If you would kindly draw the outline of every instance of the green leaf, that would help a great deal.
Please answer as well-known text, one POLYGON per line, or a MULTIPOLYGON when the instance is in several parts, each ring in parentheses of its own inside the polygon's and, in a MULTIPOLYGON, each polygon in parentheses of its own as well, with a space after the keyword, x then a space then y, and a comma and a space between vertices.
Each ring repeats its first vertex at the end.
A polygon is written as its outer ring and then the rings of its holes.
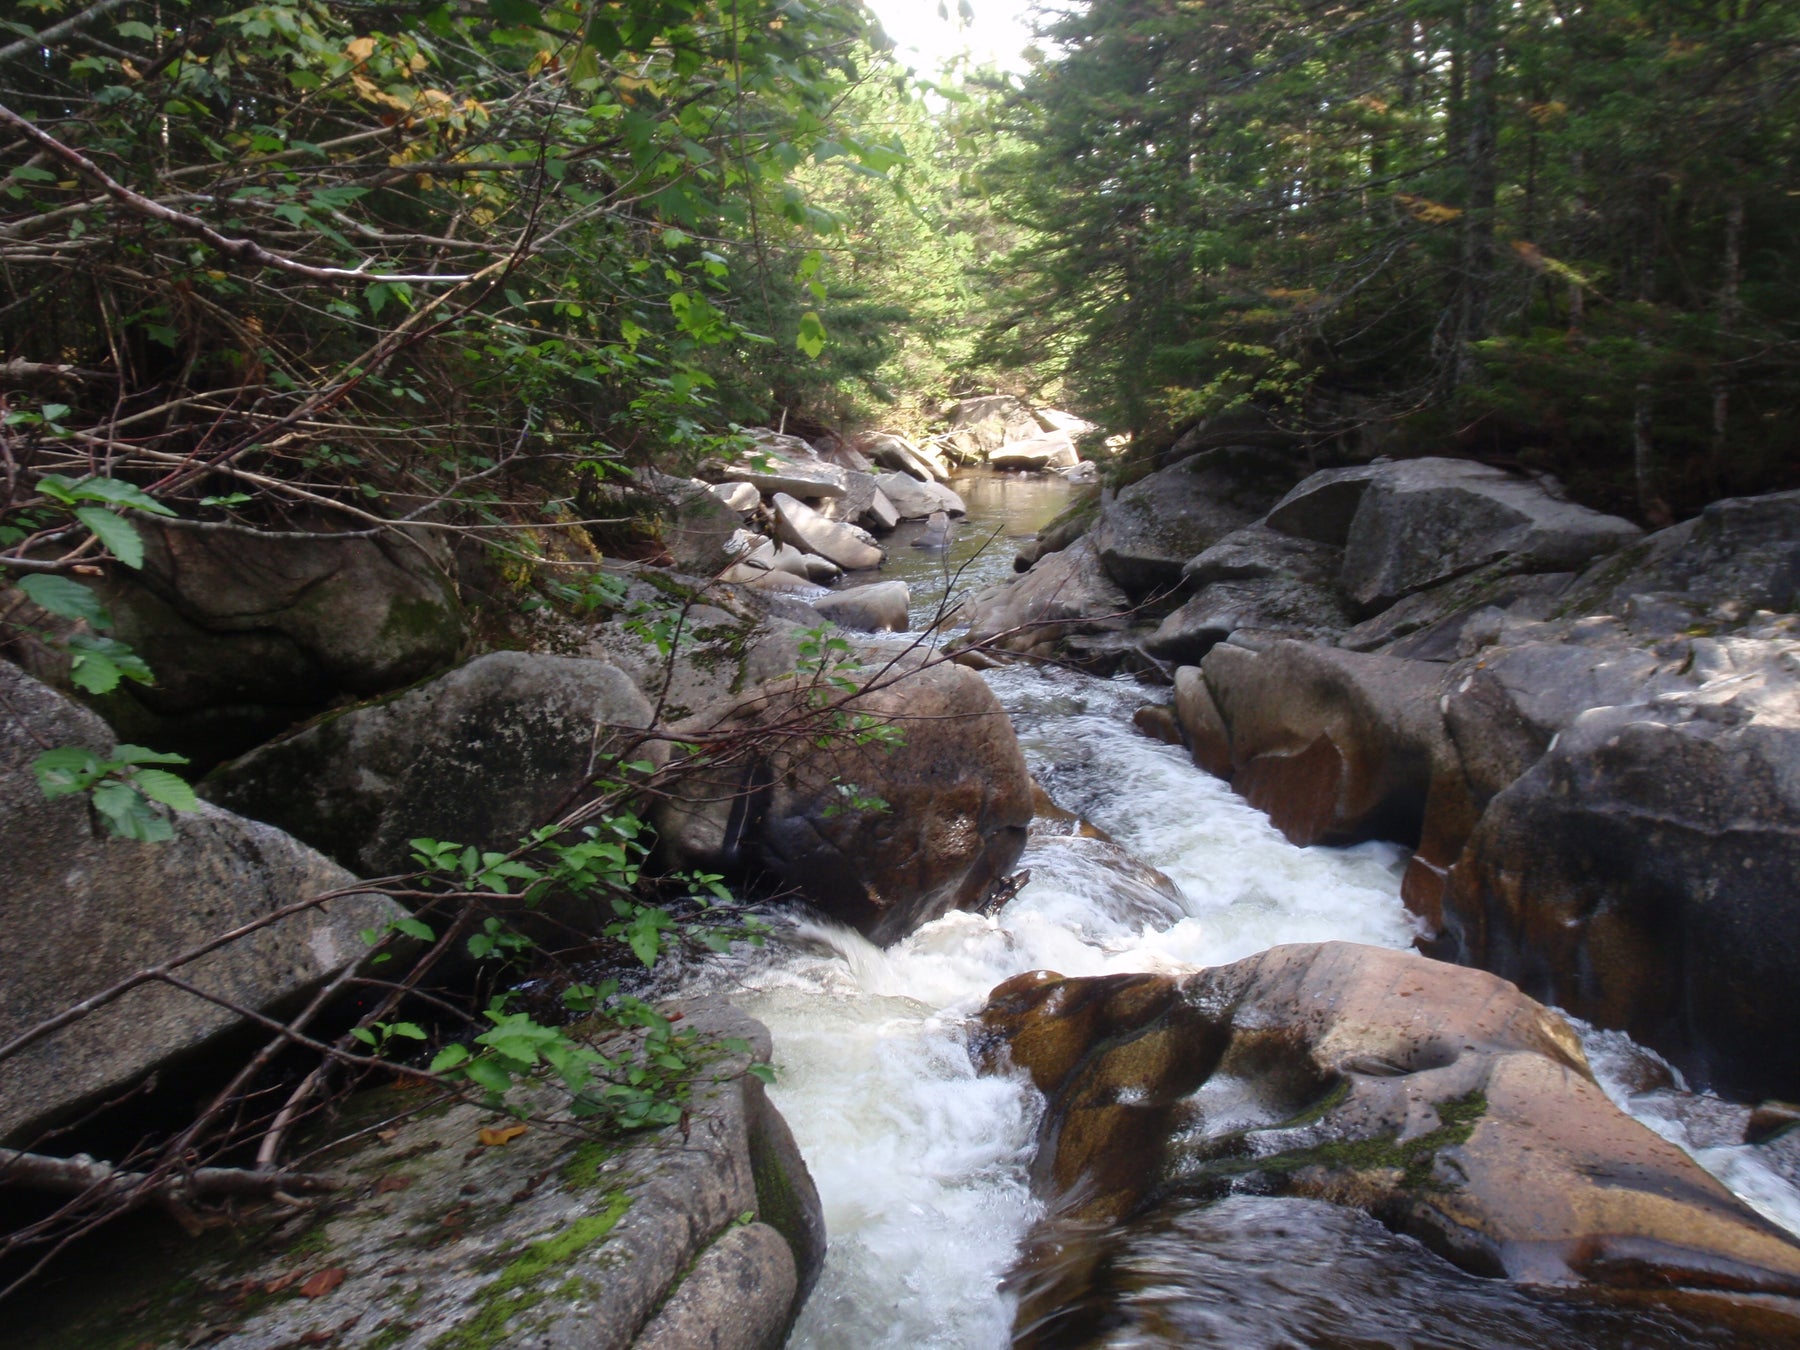
POLYGON ((368 1029, 363 1027, 353 1027, 350 1033, 355 1039, 370 1047, 375 1047, 378 1043, 376 1035, 368 1029))
POLYGON ((427 1033, 416 1024, 411 1022, 399 1022, 388 1025, 387 1031, 390 1036, 396 1036, 404 1038, 423 1041, 427 1039, 427 1033))
POLYGON ((97 536, 101 542, 123 564, 135 570, 142 567, 144 559, 144 546, 136 527, 121 517, 99 507, 81 507, 74 512, 75 516, 97 536))
POLYGON ((94 694, 110 693, 124 677, 146 685, 155 683, 149 667, 125 644, 107 637, 77 633, 69 639, 66 645, 71 657, 70 679, 77 687, 94 694))
POLYGON ((148 25, 136 20, 129 20, 116 25, 115 32, 122 38, 153 41, 155 37, 155 31, 148 25))
POLYGON ((163 842, 173 838, 173 828, 137 790, 123 783, 108 780, 94 787, 92 802, 115 834, 140 842, 163 842))
POLYGON ((429 1065, 430 1072, 442 1073, 468 1062, 472 1056, 468 1048, 460 1044, 452 1044, 444 1047, 435 1055, 429 1065))
POLYGON ((44 796, 50 799, 86 790, 102 771, 100 760, 94 752, 80 747, 58 747, 40 754, 33 762, 33 770, 44 796))
POLYGON ((147 798, 181 812, 197 811, 199 803, 193 788, 177 775, 158 769, 139 769, 132 776, 133 785, 147 798))
POLYGON ((802 315, 796 339, 796 347, 814 360, 822 354, 827 336, 824 326, 817 313, 809 310, 802 315))
POLYGON ((538 5, 530 0, 489 0, 489 10, 498 24, 509 27, 536 25, 541 22, 542 15, 538 5))
POLYGON ((127 482, 111 478, 91 477, 75 483, 71 490, 74 498, 133 508, 165 517, 173 517, 176 513, 167 506, 151 497, 141 489, 127 482))
POLYGON ((414 917, 406 916, 390 921, 390 928, 403 934, 421 941, 432 942, 436 940, 434 931, 428 924, 414 917))
POLYGON ((512 1086, 512 1074, 491 1058, 478 1058, 468 1062, 465 1071, 470 1080, 492 1093, 503 1094, 512 1086))
POLYGON ((187 757, 179 754, 155 751, 143 746, 122 743, 114 747, 112 758, 122 765, 165 764, 185 764, 189 762, 187 757))
POLYGON ((111 626, 111 617, 90 587, 67 577, 42 573, 25 576, 18 584, 19 589, 36 605, 48 612, 66 618, 84 620, 96 627, 111 626))

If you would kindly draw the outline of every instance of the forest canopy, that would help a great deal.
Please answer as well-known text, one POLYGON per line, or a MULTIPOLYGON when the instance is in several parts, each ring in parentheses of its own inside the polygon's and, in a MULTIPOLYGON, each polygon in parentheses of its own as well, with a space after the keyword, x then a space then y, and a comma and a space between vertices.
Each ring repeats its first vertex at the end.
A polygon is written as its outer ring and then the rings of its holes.
POLYGON ((1328 7, 1296 0, 1095 0, 1057 7, 1044 19, 1046 57, 1004 102, 1018 145, 989 168, 1000 212, 1031 237, 1001 273, 1009 292, 989 332, 988 357, 1057 370, 1084 407, 1143 433, 1255 402, 1315 436, 1400 425, 1393 448, 1501 455, 1564 473, 1584 495, 1647 514, 1796 481, 1792 429, 1800 383, 1800 199, 1796 194, 1800 15, 1778 0, 1404 1, 1328 7))

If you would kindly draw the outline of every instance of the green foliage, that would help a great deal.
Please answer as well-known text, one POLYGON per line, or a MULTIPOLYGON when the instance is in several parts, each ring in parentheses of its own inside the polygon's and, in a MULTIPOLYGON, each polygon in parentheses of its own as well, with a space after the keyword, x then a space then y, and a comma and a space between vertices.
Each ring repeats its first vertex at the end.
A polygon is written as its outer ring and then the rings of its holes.
POLYGON ((90 796, 92 805, 114 834, 141 842, 162 842, 173 838, 173 828, 167 817, 155 808, 160 805, 181 813, 198 810, 198 801, 192 789, 182 778, 154 766, 187 763, 183 756, 155 752, 139 745, 121 744, 114 747, 109 758, 82 747, 57 747, 40 754, 33 762, 33 772, 46 799, 84 793, 90 796))
POLYGON ((1370 420, 1408 416, 1419 448, 1443 450, 1447 436, 1553 468, 1602 499, 1667 493, 1686 502, 1799 482, 1784 430, 1800 397, 1800 310, 1790 258, 1800 237, 1800 204, 1786 188, 1800 168, 1800 58, 1792 6, 1677 6, 1637 0, 1567 7, 1409 0, 1377 9, 1322 9, 1273 0, 1204 7, 1173 0, 1097 0, 1050 16, 1045 56, 1004 105, 1010 137, 985 176, 1021 241, 992 271, 997 299, 982 351, 988 359, 1061 371, 1078 403, 1105 421, 1159 438, 1189 421, 1253 402, 1299 430, 1333 434, 1370 420), (1642 383, 1651 385, 1656 482, 1630 484, 1634 417, 1644 410, 1642 383))

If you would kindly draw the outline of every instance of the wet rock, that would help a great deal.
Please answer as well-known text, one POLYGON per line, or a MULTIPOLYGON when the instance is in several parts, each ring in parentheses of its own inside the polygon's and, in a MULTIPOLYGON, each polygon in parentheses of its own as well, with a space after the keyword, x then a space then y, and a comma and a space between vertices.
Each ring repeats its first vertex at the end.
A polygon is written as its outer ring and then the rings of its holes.
POLYGON ((529 1103, 541 1116, 502 1146, 478 1142, 481 1127, 512 1122, 468 1103, 419 1112, 417 1102, 388 1104, 398 1115, 389 1128, 327 1151, 315 1164, 352 1177, 352 1189, 322 1213, 234 1227, 216 1241, 153 1254, 166 1282, 132 1307, 104 1281, 56 1321, 61 1342, 179 1348, 201 1342, 237 1350, 332 1343, 422 1350, 531 1345, 656 1350, 710 1346, 768 1350, 779 1344, 815 1281, 823 1259, 826 1233, 816 1191, 786 1125, 746 1066, 771 1054, 767 1030, 726 1005, 695 1002, 680 1023, 706 1045, 736 1037, 750 1052, 722 1048, 694 1078, 678 1126, 609 1139, 559 1115, 547 1091, 529 1103))
POLYGON ((1184 666, 1175 671, 1174 682, 1176 718, 1186 744, 1196 765, 1216 777, 1229 779, 1232 772, 1230 734, 1207 687, 1203 673, 1198 666, 1184 666))
MULTIPOLYGON (((411 838, 424 837, 497 850, 510 850, 527 831, 553 819, 576 801, 607 762, 607 753, 637 746, 630 728, 648 727, 653 708, 622 669, 590 659, 499 651, 476 659, 442 677, 385 701, 342 710, 219 768, 200 787, 211 801, 279 826, 364 876, 384 876, 413 870, 411 838)), ((564 920, 585 928, 587 901, 572 900, 564 920)))
POLYGON ((1800 697, 1800 640, 1696 639, 1686 687, 1578 715, 1524 774, 1493 796, 1451 874, 1444 904, 1446 933, 1457 956, 1516 978, 1522 986, 1604 1026, 1624 1028, 1668 1057, 1697 1083, 1749 1096, 1800 1096, 1800 1046, 1789 1033, 1791 976, 1800 966, 1800 894, 1791 882, 1800 863, 1800 697))
POLYGON ((1442 667, 1280 640, 1258 654, 1232 643, 1214 647, 1201 665, 1206 687, 1229 738, 1233 786, 1297 844, 1383 839, 1413 843, 1421 836, 1427 794, 1435 775, 1455 771, 1456 760, 1439 708, 1442 667))
POLYGON ((1340 582, 1348 597, 1370 615, 1405 596, 1504 559, 1513 572, 1566 572, 1639 539, 1641 532, 1632 523, 1554 498, 1534 481, 1516 478, 1497 469, 1466 461, 1424 458, 1380 466, 1364 490, 1347 536, 1340 582))
POLYGON ((1182 733, 1173 707, 1162 705, 1147 705, 1136 710, 1132 719, 1134 727, 1143 734, 1165 744, 1182 745, 1182 733))
POLYGON ((878 568, 885 557, 882 550, 854 527, 828 519, 785 492, 778 492, 772 502, 777 534, 780 539, 804 551, 822 556, 846 571, 878 568))
POLYGON ((1109 575, 1135 597, 1172 589, 1183 580, 1183 569, 1189 560, 1264 514, 1293 480, 1289 462, 1242 447, 1199 453, 1124 488, 1102 510, 1087 534, 1109 575))
POLYGON ((1102 568, 1089 540, 1084 537, 1065 549, 1045 556, 1022 577, 980 593, 969 602, 967 642, 997 641, 1002 649, 1022 652, 1048 648, 1072 632, 1092 631, 1097 627, 1123 627, 1123 617, 1133 606, 1129 598, 1102 568))
POLYGON ((896 580, 834 591, 812 601, 813 607, 821 614, 841 627, 866 632, 905 632, 910 625, 910 592, 906 581, 896 580))
POLYGON ((948 513, 941 511, 936 511, 928 518, 925 530, 911 541, 911 547, 941 552, 947 549, 951 542, 951 529, 948 513))
POLYGON ((975 908, 1017 859, 1032 812, 1030 778, 1009 719, 979 674, 949 663, 891 673, 847 699, 831 684, 779 684, 720 711, 690 728, 698 738, 720 731, 789 726, 822 699, 829 706, 813 731, 781 731, 732 763, 695 763, 655 818, 662 844, 676 864, 771 881, 879 942, 891 942, 952 908, 975 908), (895 731, 871 737, 840 729, 847 718, 895 731))
MULTIPOLYGON (((95 824, 84 796, 45 800, 30 765, 47 746, 83 747, 109 758, 116 739, 98 717, 13 666, 0 661, 0 831, 6 842, 6 885, 0 889, 0 922, 9 936, 0 949, 0 1044, 132 975, 290 905, 356 884, 351 874, 277 829, 203 803, 199 811, 172 815, 173 840, 145 844, 112 836, 95 824)), ((212 1038, 242 1024, 237 1014, 166 985, 142 986, 9 1058, 0 1074, 0 1144, 30 1148, 43 1130, 125 1091, 159 1063, 201 1049, 212 1038)), ((383 896, 352 894, 262 928, 181 969, 185 980, 239 1005, 265 1013, 304 994, 364 957, 361 929, 382 926, 403 912, 383 896)))
POLYGON ((1072 467, 1081 460, 1070 436, 1054 432, 1009 442, 990 451, 987 462, 992 469, 1007 470, 1046 471, 1072 467))
MULTIPOLYGON (((1775 1305, 1800 1318, 1800 1245, 1743 1205, 1680 1150, 1617 1110, 1593 1081, 1575 1036, 1562 1020, 1495 976, 1376 948, 1333 943, 1278 947, 1247 960, 1182 977, 1127 975, 1068 980, 1039 971, 997 987, 983 1015, 989 1056, 1022 1067, 1048 1099, 1032 1181, 1056 1223, 1111 1224, 1175 1195, 1205 1202, 1241 1190, 1318 1199, 1364 1210, 1473 1273, 1531 1283, 1756 1294, 1778 1301, 1737 1305, 1751 1321, 1775 1305)), ((1035 1306, 1020 1308, 1020 1324, 1082 1290, 1111 1248, 1104 1235, 1082 1252, 1037 1251, 1035 1306)))

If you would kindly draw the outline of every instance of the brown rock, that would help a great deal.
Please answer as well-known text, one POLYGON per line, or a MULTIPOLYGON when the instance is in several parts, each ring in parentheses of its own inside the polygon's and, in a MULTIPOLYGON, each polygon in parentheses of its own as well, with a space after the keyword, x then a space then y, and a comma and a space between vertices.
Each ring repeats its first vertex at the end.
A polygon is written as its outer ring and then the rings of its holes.
POLYGON ((1332 943, 1276 948, 1247 960, 1180 978, 1144 974, 1063 980, 1041 972, 999 986, 983 1015, 990 1057, 1009 1056, 1051 1100, 1040 1131, 1033 1186, 1063 1220, 1111 1224, 1167 1196, 1213 1197, 1252 1178, 1265 1190, 1361 1207, 1470 1271, 1528 1282, 1738 1292, 1778 1296, 1790 1318, 1800 1313, 1800 1245, 1743 1205, 1680 1150, 1617 1110, 1594 1082, 1567 1023, 1495 976, 1388 950, 1332 943))

